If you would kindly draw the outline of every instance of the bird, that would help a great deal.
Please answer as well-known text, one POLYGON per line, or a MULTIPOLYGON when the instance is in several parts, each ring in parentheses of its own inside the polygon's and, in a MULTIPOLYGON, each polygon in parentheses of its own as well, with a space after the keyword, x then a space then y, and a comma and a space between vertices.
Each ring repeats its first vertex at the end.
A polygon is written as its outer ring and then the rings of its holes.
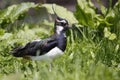
POLYGON ((39 40, 34 40, 25 44, 24 46, 20 46, 12 50, 11 54, 15 57, 22 57, 27 59, 40 61, 43 60, 53 60, 53 59, 62 55, 63 55, 65 50, 66 50, 67 40, 66 31, 70 29, 71 27, 69 25, 68 21, 66 19, 62 18, 57 15, 56 16, 54 23, 54 33, 52 35, 45 39, 39 40))

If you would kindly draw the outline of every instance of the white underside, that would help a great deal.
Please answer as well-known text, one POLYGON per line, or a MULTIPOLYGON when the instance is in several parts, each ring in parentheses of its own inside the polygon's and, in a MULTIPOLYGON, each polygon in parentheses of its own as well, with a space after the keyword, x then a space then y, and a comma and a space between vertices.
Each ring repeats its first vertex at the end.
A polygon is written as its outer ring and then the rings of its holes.
POLYGON ((63 54, 63 51, 61 50, 57 47, 54 48, 47 53, 43 55, 39 56, 31 56, 31 59, 34 60, 40 60, 38 61, 42 60, 44 61, 45 60, 52 60, 54 58, 58 57, 63 54))

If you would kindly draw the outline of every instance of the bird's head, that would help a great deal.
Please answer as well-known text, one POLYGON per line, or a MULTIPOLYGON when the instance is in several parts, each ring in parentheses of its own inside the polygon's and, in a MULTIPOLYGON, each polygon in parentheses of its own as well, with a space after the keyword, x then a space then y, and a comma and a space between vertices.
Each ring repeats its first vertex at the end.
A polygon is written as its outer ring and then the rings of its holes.
POLYGON ((59 33, 64 32, 70 28, 67 20, 59 17, 57 15, 57 18, 55 20, 55 26, 54 24, 55 28, 55 33, 61 34, 59 33))
POLYGON ((67 20, 62 18, 58 16, 56 12, 55 13, 54 5, 52 5, 52 8, 54 13, 56 17, 54 27, 54 32, 58 34, 62 33, 69 29, 70 29, 69 24, 67 20))

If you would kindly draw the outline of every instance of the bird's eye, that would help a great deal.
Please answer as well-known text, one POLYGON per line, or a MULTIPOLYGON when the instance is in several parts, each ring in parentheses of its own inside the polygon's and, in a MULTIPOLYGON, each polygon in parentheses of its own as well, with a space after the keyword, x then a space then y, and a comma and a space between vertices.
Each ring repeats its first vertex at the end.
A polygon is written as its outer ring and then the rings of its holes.
POLYGON ((67 23, 62 22, 58 22, 58 23, 55 24, 61 26, 66 26, 67 23))
POLYGON ((61 26, 65 26, 67 24, 65 23, 61 23, 61 26))

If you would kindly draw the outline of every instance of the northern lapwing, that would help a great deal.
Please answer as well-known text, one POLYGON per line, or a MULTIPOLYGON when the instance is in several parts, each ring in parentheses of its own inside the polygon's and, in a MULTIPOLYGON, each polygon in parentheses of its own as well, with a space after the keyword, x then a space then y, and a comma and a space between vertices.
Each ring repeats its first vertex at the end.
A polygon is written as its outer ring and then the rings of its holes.
POLYGON ((67 40, 66 31, 70 28, 67 20, 62 18, 58 16, 57 16, 55 20, 54 27, 54 34, 47 38, 42 40, 35 40, 31 42, 29 42, 24 46, 19 47, 15 49, 14 48, 11 54, 14 55, 12 56, 19 57, 28 58, 32 60, 46 60, 53 59, 63 54, 66 48, 67 42, 67 40))

